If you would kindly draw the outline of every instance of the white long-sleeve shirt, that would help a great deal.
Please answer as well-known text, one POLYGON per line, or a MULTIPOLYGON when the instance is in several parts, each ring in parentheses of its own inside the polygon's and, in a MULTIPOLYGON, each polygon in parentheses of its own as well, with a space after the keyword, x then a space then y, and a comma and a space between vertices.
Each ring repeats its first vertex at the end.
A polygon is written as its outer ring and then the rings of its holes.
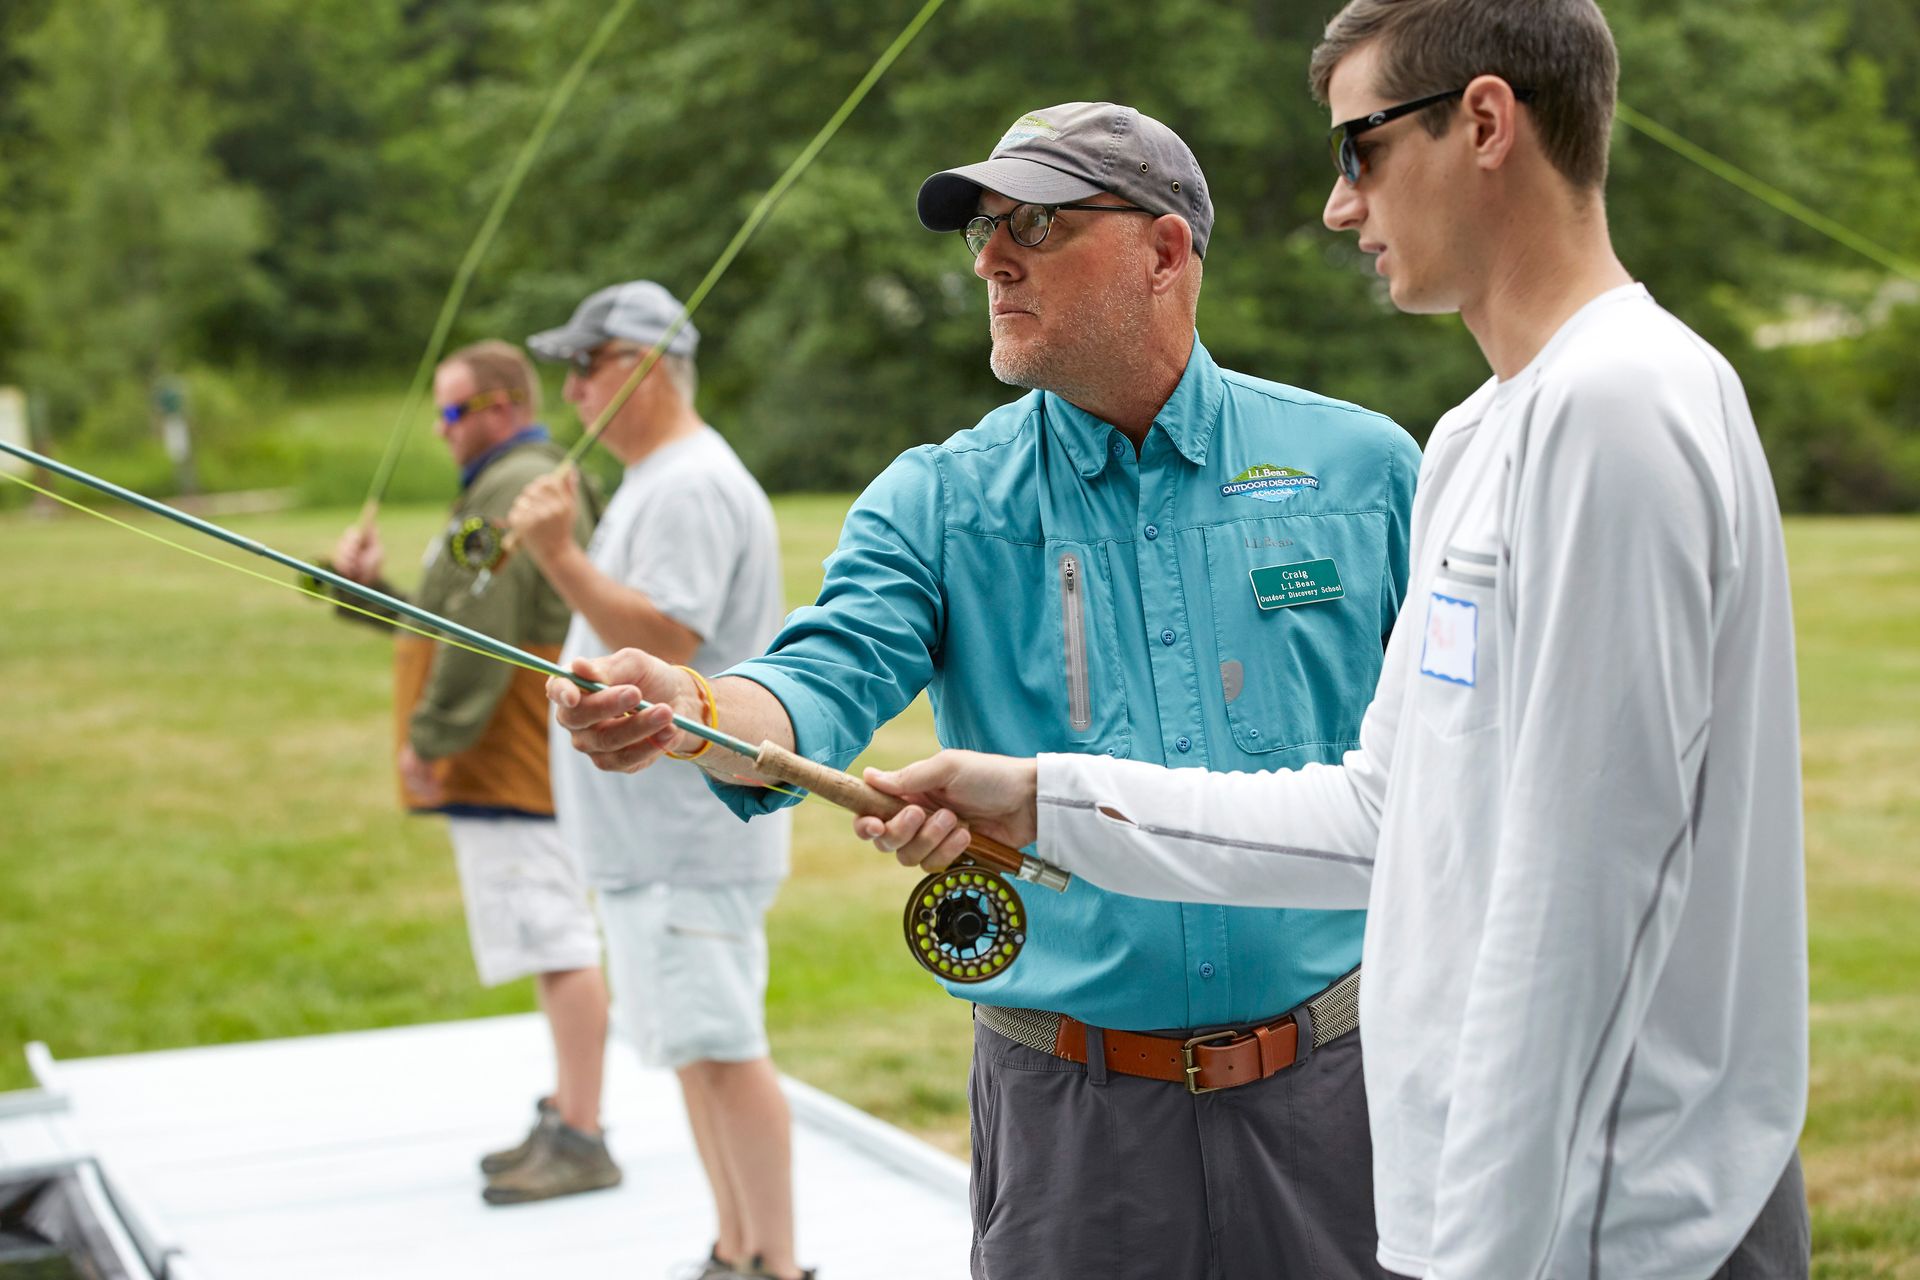
POLYGON ((1807 977, 1797 712, 1788 579, 1776 498, 1741 385, 1723 358, 1633 284, 1589 302, 1515 378, 1485 385, 1434 430, 1413 512, 1411 585, 1357 749, 1340 764, 1272 774, 1203 774, 1096 757, 1042 756, 1039 767, 1039 852, 1109 890, 1172 900, 1368 910, 1361 1000, 1382 1266, 1397 1273, 1455 1280, 1701 1280, 1717 1269, 1751 1224, 1790 1158, 1805 1114, 1807 977))

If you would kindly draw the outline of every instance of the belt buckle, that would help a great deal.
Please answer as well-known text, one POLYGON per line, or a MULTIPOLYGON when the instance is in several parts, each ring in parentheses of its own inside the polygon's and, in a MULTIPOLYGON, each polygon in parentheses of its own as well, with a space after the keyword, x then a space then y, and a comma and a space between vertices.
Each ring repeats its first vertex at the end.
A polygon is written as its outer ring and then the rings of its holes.
POLYGON ((1194 1046, 1210 1042, 1233 1039, 1242 1033, 1232 1030, 1224 1030, 1192 1037, 1184 1042, 1181 1049, 1186 1077, 1186 1086, 1190 1094, 1196 1096, 1221 1090, 1223 1086, 1209 1087, 1199 1087, 1196 1082, 1198 1072, 1201 1068, 1195 1061, 1194 1046))

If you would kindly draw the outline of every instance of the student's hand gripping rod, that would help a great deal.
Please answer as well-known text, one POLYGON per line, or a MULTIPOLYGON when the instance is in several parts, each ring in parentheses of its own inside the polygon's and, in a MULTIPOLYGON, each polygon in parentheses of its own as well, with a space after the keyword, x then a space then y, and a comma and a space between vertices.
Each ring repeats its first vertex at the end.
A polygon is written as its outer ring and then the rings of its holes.
MULTIPOLYGON (((854 775, 811 761, 769 741, 763 742, 757 752, 748 753, 760 775, 804 789, 856 814, 889 820, 905 807, 905 802, 881 792, 854 775)), ((1071 880, 1069 872, 976 832, 971 835, 966 857, 980 865, 1056 891, 1065 891, 1071 880)))

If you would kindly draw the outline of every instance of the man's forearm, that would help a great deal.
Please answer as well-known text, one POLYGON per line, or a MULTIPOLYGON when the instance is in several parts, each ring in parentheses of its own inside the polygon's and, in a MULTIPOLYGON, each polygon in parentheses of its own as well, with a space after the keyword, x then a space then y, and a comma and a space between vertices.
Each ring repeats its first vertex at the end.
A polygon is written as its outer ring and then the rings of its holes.
POLYGON ((1384 777, 1361 752, 1351 752, 1343 765, 1308 764, 1299 769, 1260 773, 1212 773, 1088 755, 1042 754, 1036 772, 1037 851, 1101 888, 1135 897, 1222 905, 1347 910, 1365 908, 1370 898, 1384 777))
POLYGON ((538 561, 542 572, 572 611, 581 615, 610 648, 641 648, 673 664, 691 662, 701 638, 659 610, 644 593, 618 582, 595 567, 582 548, 570 542, 553 555, 538 561))
MULTIPOLYGON (((764 686, 743 677, 727 677, 710 683, 716 704, 717 726, 730 735, 756 745, 767 741, 791 751, 796 743, 793 725, 784 705, 764 686)), ((697 761, 700 766, 723 780, 751 785, 767 785, 755 771, 753 760, 716 746, 697 761)), ((675 707, 681 713, 697 719, 698 712, 675 707)))

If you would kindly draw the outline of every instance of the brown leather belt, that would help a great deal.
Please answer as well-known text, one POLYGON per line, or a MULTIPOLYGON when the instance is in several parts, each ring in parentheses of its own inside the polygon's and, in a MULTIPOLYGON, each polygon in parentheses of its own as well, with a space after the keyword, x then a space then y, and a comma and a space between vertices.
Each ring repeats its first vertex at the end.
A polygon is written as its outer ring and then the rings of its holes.
MULTIPOLYGON (((1297 1056, 1299 1028, 1292 1015, 1242 1031, 1219 1031, 1182 1040, 1117 1030, 1102 1030, 1105 1066, 1110 1071, 1185 1085, 1195 1095, 1262 1080, 1293 1064, 1297 1056)), ((1062 1014, 1052 1053, 1075 1063, 1087 1062, 1086 1025, 1062 1014)))
MULTIPOLYGON (((1310 1047, 1317 1047, 1356 1029, 1360 970, 1356 968, 1297 1010, 1257 1026, 1204 1033, 1188 1038, 1164 1037, 1107 1028, 1098 1032, 1107 1071, 1185 1085, 1191 1093, 1202 1094, 1263 1080, 1294 1064, 1302 1056, 1300 1012, 1304 1011, 1311 1028, 1310 1047)), ((1064 1014, 976 1004, 975 1015, 987 1027, 1022 1044, 1076 1063, 1087 1063, 1088 1026, 1064 1014)))

